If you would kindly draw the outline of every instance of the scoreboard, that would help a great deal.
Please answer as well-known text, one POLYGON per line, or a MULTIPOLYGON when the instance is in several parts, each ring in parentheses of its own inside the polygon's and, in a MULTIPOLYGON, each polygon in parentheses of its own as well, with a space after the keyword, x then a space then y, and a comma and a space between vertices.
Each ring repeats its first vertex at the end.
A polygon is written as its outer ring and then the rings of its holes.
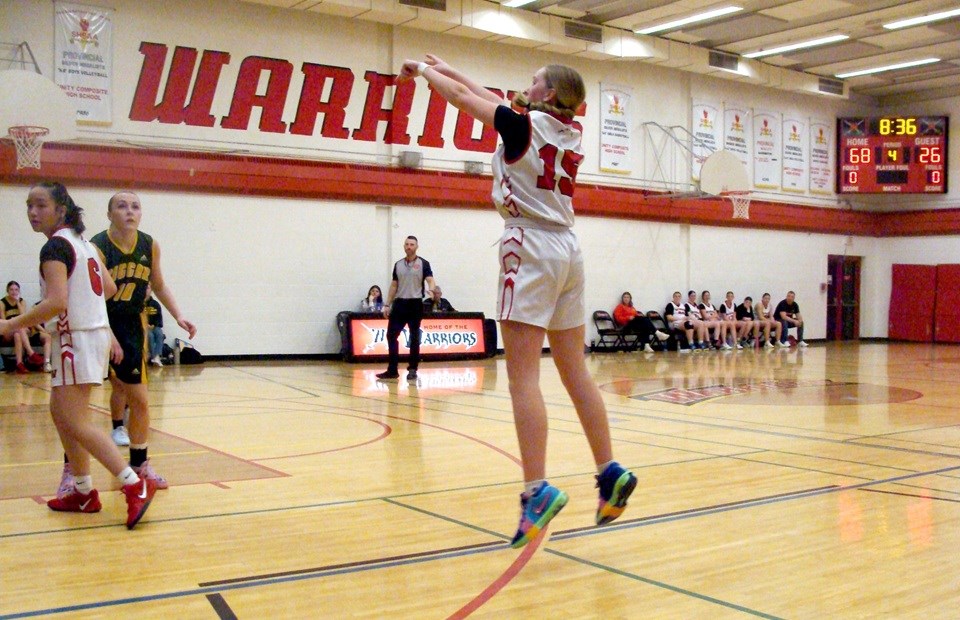
POLYGON ((947 193, 947 156, 948 116, 889 116, 877 117, 838 118, 837 194, 866 194, 908 193, 915 194, 947 193))

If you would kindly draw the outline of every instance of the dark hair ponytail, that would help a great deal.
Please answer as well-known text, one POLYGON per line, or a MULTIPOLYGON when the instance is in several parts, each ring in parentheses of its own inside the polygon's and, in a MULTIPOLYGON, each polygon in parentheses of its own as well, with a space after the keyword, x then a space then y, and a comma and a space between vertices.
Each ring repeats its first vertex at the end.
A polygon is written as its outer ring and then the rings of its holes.
POLYGON ((64 223, 79 234, 84 232, 86 227, 82 220, 83 209, 75 203, 64 185, 58 182, 44 181, 36 184, 32 187, 40 187, 47 190, 56 205, 65 207, 65 214, 64 223))

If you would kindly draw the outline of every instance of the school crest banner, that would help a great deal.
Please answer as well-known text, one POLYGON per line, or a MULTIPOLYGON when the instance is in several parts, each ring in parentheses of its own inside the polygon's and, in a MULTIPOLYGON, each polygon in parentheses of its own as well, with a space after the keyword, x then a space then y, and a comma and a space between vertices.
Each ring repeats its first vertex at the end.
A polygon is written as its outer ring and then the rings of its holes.
POLYGON ((719 105, 707 102, 698 102, 694 101, 692 105, 692 142, 691 146, 692 154, 691 176, 693 180, 699 180, 701 167, 708 156, 720 149, 721 133, 721 124, 719 118, 719 105))
POLYGON ((55 39, 54 80, 77 107, 77 123, 109 126, 112 122, 113 73, 112 58, 112 10, 104 8, 55 1, 55 39))
POLYGON ((806 121, 798 118, 785 118, 783 122, 782 141, 783 146, 782 159, 783 163, 782 174, 782 188, 784 192, 802 193, 806 192, 808 185, 809 157, 808 126, 806 121))
POLYGON ((829 195, 834 194, 835 180, 834 154, 832 122, 813 119, 810 124, 810 170, 809 189, 812 194, 829 195))
POLYGON ((599 169, 604 172, 611 172, 621 174, 629 174, 631 170, 631 126, 629 109, 631 97, 629 89, 618 87, 601 85, 600 154, 599 169))
POLYGON ((755 110, 753 115, 754 187, 758 189, 779 189, 781 177, 781 117, 779 113, 761 110, 755 110))

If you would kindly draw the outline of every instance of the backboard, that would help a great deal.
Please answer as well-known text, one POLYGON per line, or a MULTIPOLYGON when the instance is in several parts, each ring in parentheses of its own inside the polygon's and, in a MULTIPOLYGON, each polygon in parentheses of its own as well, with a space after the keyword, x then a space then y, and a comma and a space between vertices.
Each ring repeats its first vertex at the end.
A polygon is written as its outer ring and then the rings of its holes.
POLYGON ((702 192, 713 195, 719 195, 731 192, 745 192, 750 190, 750 179, 747 169, 737 156, 727 150, 720 150, 711 154, 703 163, 700 174, 700 188, 702 192))
POLYGON ((32 126, 45 127, 50 130, 44 139, 46 142, 71 140, 77 137, 76 119, 77 110, 68 97, 54 82, 33 71, 10 69, 0 71, 0 138, 6 137, 10 126, 32 126))

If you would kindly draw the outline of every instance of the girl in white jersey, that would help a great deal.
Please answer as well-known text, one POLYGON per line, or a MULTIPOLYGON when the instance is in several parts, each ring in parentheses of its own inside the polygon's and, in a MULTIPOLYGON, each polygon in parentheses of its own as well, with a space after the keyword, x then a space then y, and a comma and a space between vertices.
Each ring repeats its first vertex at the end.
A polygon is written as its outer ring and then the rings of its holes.
POLYGON ((511 546, 520 547, 532 540, 567 502, 568 495, 545 481, 547 413, 539 385, 539 368, 543 342, 546 335, 561 379, 574 404, 598 467, 599 504, 595 523, 605 524, 620 516, 636 484, 636 477, 613 460, 606 409, 599 391, 586 368, 584 357, 585 318, 583 260, 577 239, 571 229, 574 219, 572 200, 578 166, 583 159, 580 126, 572 119, 585 98, 584 82, 577 72, 562 65, 549 65, 535 72, 531 86, 512 103, 525 112, 514 112, 504 100, 435 57, 428 54, 426 62, 405 60, 400 79, 411 79, 421 74, 435 91, 460 110, 499 132, 503 142, 493 157, 493 200, 506 225, 500 246, 501 273, 497 309, 504 346, 511 396, 526 485, 521 497, 521 518, 511 546))
POLYGON ((0 335, 42 323, 57 316, 57 331, 54 337, 52 363, 50 407, 52 417, 75 474, 75 487, 65 494, 46 502, 52 510, 89 513, 99 512, 102 506, 90 475, 90 458, 91 454, 120 480, 127 503, 127 528, 132 529, 140 520, 150 503, 156 488, 152 480, 142 479, 127 464, 109 436, 92 420, 88 406, 92 386, 101 384, 106 373, 109 355, 123 356, 110 330, 106 312, 105 298, 116 294, 116 286, 91 244, 81 236, 85 228, 82 219, 82 210, 75 204, 63 184, 44 182, 31 187, 27 201, 27 214, 32 228, 49 238, 40 253, 40 269, 43 300, 28 311, 8 321, 0 320, 0 335))

